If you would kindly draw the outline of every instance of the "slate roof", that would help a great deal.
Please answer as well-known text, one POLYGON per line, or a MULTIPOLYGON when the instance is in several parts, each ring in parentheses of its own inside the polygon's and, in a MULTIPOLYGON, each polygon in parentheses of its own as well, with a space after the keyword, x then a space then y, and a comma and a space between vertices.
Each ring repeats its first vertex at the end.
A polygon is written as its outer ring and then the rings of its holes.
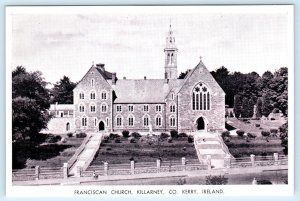
POLYGON ((107 80, 112 79, 112 73, 104 70, 104 71, 99 68, 96 68, 99 73, 107 80))
POLYGON ((172 79, 168 80, 168 83, 166 83, 165 79, 126 79, 124 80, 118 80, 115 86, 113 86, 117 97, 114 103, 164 103, 167 95, 172 89, 175 90, 183 83, 183 80, 176 79, 172 80, 172 79))

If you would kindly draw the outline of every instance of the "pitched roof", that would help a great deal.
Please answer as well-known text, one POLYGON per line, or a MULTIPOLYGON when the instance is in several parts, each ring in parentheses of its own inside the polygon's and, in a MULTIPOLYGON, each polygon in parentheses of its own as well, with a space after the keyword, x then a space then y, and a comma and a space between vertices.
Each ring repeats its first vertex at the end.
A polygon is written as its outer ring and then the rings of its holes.
POLYGON ((96 67, 97 71, 105 78, 103 79, 109 80, 107 79, 112 79, 112 73, 105 70, 99 69, 101 68, 96 67))
POLYGON ((116 97, 115 103, 164 103, 166 96, 170 91, 170 90, 178 88, 182 84, 183 80, 175 79, 170 79, 167 84, 165 79, 140 79, 136 80, 126 79, 124 80, 118 80, 115 86, 113 87, 116 93, 117 99, 116 97))

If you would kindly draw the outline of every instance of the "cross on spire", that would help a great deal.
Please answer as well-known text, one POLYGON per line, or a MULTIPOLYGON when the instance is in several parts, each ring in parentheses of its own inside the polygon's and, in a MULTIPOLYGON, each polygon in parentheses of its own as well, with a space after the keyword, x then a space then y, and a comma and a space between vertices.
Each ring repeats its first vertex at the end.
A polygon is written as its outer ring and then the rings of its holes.
POLYGON ((92 66, 94 66, 94 61, 92 61, 92 66))
POLYGON ((199 57, 200 59, 201 62, 203 57, 202 56, 199 57))

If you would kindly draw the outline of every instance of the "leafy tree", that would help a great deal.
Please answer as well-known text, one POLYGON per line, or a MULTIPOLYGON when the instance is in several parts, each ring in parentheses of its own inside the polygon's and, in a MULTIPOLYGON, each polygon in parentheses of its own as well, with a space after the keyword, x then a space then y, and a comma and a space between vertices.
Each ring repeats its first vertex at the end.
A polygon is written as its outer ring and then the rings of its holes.
POLYGON ((73 89, 75 88, 76 84, 76 83, 71 82, 69 78, 66 76, 62 76, 64 77, 54 85, 54 87, 51 92, 52 92, 53 98, 51 101, 53 103, 57 102, 60 104, 72 104, 73 102, 73 89))
POLYGON ((27 72, 25 68, 19 65, 12 73, 12 122, 13 140, 17 141, 27 138, 25 137, 35 138, 41 129, 47 128, 47 123, 50 117, 47 111, 49 107, 49 92, 46 88, 47 82, 46 83, 42 77, 41 72, 27 72))
POLYGON ((266 91, 266 92, 262 97, 262 115, 266 116, 264 117, 268 117, 268 116, 272 111, 274 109, 271 98, 272 98, 272 92, 270 91, 266 91))
POLYGON ((242 110, 242 100, 240 95, 235 95, 234 98, 234 108, 233 108, 235 115, 236 118, 239 118, 241 114, 242 110))
POLYGON ((256 117, 259 118, 262 116, 262 99, 260 96, 257 100, 256 105, 256 117))
POLYGON ((178 78, 179 79, 184 79, 187 74, 188 74, 190 70, 186 70, 185 72, 181 72, 178 78))
POLYGON ((245 118, 249 117, 249 104, 248 106, 249 101, 247 97, 243 97, 242 100, 242 104, 241 115, 244 119, 245 118))
POLYGON ((281 144, 284 148, 284 154, 286 154, 287 156, 288 152, 288 122, 286 122, 286 123, 282 125, 279 129, 280 133, 281 144))

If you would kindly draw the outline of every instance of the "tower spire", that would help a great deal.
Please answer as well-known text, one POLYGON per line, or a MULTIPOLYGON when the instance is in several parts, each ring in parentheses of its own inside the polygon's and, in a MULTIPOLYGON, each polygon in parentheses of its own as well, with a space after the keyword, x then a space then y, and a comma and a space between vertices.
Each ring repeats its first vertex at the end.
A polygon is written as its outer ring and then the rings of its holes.
POLYGON ((171 20, 170 18, 169 30, 168 34, 166 38, 166 46, 164 50, 165 54, 165 78, 170 79, 177 79, 177 52, 178 50, 175 44, 175 38, 173 34, 171 22, 171 20))

